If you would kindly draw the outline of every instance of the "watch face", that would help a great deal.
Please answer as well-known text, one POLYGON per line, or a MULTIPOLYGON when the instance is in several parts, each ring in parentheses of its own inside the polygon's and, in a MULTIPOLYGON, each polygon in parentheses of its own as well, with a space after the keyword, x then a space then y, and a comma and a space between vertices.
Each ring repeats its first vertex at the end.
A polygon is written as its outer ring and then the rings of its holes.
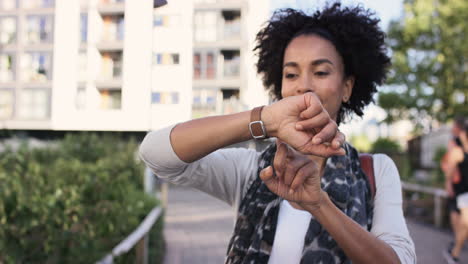
POLYGON ((249 124, 249 127, 252 137, 256 139, 261 139, 266 138, 266 134, 264 126, 262 121, 254 121, 249 124))

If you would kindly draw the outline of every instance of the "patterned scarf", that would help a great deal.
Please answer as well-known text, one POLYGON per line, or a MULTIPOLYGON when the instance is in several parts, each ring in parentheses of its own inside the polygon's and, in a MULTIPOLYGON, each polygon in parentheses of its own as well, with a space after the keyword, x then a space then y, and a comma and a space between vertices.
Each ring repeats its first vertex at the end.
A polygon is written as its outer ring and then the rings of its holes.
MULTIPOLYGON (((269 258, 274 240, 280 205, 283 199, 271 192, 258 176, 249 183, 250 186, 240 205, 238 216, 233 235, 229 243, 226 260, 226 264, 251 263, 268 263, 269 258)), ((368 180, 361 168, 357 151, 350 144, 345 144, 346 156, 334 156, 328 159, 321 182, 322 189, 327 192, 330 198, 337 207, 352 219, 367 230, 371 229, 373 210, 373 201, 368 180)), ((337 243, 321 225, 312 217, 305 237, 301 263, 351 263, 337 243)), ((258 173, 263 169, 272 164, 276 150, 276 145, 272 144, 261 154, 260 159, 258 173)))

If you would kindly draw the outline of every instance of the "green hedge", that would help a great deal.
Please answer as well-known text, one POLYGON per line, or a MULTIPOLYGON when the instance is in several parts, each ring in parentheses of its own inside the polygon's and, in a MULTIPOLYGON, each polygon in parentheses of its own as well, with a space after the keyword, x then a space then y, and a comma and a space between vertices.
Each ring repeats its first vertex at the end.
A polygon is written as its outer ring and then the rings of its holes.
MULTIPOLYGON (((52 147, 32 149, 25 145, 14 151, 9 149, 0 153, 0 263, 93 263, 105 256, 115 246, 133 231, 154 206, 158 204, 157 200, 143 192, 142 180, 144 167, 135 154, 138 144, 133 140, 123 140, 119 137, 85 133, 69 135, 59 142, 51 143, 52 147)), ((115 260, 118 263, 134 263, 134 251, 115 260)), ((162 238, 162 219, 151 232, 153 237, 162 238)), ((156 242, 160 244, 156 254, 161 259, 163 243, 156 242)))

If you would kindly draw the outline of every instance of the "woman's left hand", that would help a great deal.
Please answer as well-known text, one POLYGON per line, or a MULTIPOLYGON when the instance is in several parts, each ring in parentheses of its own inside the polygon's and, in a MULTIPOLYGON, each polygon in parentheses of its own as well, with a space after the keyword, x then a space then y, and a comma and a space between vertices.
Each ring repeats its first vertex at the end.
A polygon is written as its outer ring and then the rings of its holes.
POLYGON ((321 178, 326 159, 319 157, 313 160, 307 156, 300 153, 279 140, 277 140, 277 148, 274 160, 273 165, 266 168, 260 172, 260 177, 271 191, 281 197, 291 202, 295 202, 299 204, 319 205, 322 199, 321 178))

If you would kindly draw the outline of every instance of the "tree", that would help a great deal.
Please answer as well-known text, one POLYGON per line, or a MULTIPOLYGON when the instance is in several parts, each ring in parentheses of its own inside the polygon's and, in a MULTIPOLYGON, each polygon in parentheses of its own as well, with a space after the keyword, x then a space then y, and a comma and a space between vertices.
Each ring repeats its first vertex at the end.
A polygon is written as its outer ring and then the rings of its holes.
POLYGON ((468 1, 464 0, 404 0, 404 14, 402 19, 390 23, 388 34, 388 43, 393 52, 392 57, 393 67, 389 75, 388 84, 392 85, 379 95, 378 101, 380 106, 389 112, 386 121, 390 123, 400 119, 411 119, 419 129, 423 127, 429 128, 433 122, 444 122, 458 114, 468 114, 468 60, 468 46, 465 42, 468 38, 468 1))

